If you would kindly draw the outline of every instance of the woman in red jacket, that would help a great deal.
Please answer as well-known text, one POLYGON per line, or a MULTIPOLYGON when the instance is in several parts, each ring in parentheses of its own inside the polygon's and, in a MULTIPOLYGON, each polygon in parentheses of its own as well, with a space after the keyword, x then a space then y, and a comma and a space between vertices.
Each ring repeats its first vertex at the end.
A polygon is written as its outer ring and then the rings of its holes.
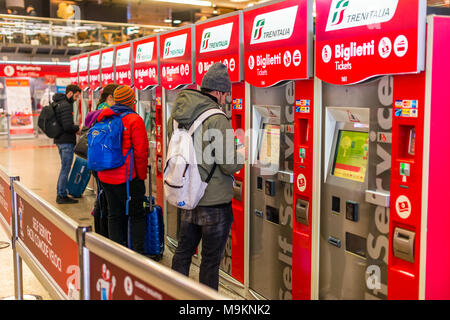
MULTIPOLYGON (((134 250, 140 253, 144 253, 145 224, 145 210, 143 206, 145 194, 145 181, 147 177, 147 172, 149 145, 145 125, 143 120, 138 114, 133 112, 123 117, 122 122, 124 127, 122 139, 122 152, 125 157, 129 150, 133 147, 132 180, 129 184, 130 199, 129 206, 129 213, 132 232, 131 237, 134 250)), ((127 171, 130 167, 131 156, 129 156, 124 164, 120 167, 108 170, 100 171, 98 175, 107 199, 108 207, 108 222, 109 238, 117 243, 127 246, 128 221, 126 213, 127 189, 126 191, 127 171)), ((130 112, 136 103, 134 90, 128 86, 119 86, 114 92, 115 105, 109 108, 104 109, 97 118, 97 123, 105 118, 120 114, 123 112, 130 112)))

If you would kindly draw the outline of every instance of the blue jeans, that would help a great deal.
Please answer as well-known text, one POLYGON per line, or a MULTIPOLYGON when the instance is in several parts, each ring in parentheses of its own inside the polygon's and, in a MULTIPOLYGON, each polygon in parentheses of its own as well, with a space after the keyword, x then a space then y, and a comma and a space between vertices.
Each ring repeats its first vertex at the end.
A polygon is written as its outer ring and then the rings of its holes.
POLYGON ((61 167, 59 176, 57 184, 57 195, 63 197, 67 197, 67 189, 68 179, 72 164, 74 155, 74 144, 57 144, 58 149, 61 160, 61 167))
POLYGON ((219 275, 219 267, 224 255, 225 247, 231 228, 233 221, 232 205, 230 203, 224 205, 203 207, 199 206, 193 210, 180 210, 181 218, 180 233, 180 237, 178 241, 178 246, 173 257, 172 264, 172 269, 188 276, 192 257, 196 253, 196 249, 201 239, 202 241, 202 249, 201 253, 202 257, 200 266, 199 281, 204 284, 218 291, 219 275))

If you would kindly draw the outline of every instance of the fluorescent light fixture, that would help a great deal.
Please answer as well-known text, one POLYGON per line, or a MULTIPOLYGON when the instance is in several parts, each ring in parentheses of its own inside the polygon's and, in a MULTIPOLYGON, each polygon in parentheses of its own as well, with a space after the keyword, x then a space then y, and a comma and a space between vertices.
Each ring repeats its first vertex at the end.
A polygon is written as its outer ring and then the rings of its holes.
POLYGON ((173 23, 175 24, 179 24, 183 21, 176 19, 178 20, 174 20, 173 23))
POLYGON ((208 1, 198 0, 155 0, 153 1, 162 2, 166 2, 180 4, 190 5, 203 6, 210 7, 212 6, 212 2, 208 1))
POLYGON ((170 23, 173 21, 170 19, 166 19, 165 18, 164 23, 170 23))

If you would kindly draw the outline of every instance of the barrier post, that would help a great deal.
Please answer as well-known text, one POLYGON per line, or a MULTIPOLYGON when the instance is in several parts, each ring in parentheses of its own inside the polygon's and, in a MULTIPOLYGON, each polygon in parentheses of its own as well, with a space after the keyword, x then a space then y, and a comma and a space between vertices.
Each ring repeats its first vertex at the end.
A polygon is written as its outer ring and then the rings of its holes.
MULTIPOLYGON (((19 254, 18 254, 16 245, 18 236, 17 211, 18 213, 17 206, 17 196, 14 190, 14 184, 12 179, 11 182, 11 201, 13 210, 12 211, 11 223, 12 235, 11 237, 13 254, 14 283, 14 295, 16 300, 23 300, 23 275, 22 260, 19 254)), ((19 179, 17 176, 17 182, 19 179)))
POLYGON ((92 231, 92 226, 82 226, 77 229, 77 238, 79 259, 80 277, 80 300, 89 300, 90 295, 89 284, 89 252, 85 245, 85 236, 86 232, 92 231))

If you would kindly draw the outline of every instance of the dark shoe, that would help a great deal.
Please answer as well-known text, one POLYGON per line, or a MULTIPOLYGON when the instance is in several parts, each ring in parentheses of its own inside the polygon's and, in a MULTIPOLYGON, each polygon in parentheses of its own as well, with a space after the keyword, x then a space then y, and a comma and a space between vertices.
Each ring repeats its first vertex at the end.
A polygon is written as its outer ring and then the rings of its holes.
POLYGON ((73 199, 67 196, 63 197, 62 197, 58 195, 56 199, 56 202, 59 204, 73 204, 78 203, 78 200, 73 199))

